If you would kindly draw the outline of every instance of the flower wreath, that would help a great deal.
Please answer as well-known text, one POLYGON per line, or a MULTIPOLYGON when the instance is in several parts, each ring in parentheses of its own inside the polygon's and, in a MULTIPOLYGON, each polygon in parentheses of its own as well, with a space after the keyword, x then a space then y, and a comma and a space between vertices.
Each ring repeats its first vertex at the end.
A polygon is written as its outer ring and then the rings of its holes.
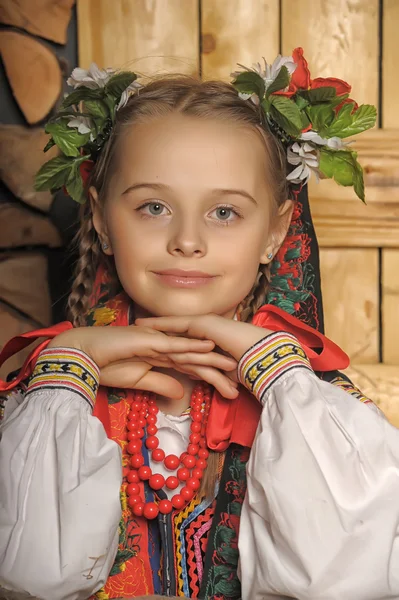
MULTIPOLYGON (((351 86, 344 81, 334 78, 311 78, 302 48, 296 48, 291 57, 278 56, 271 65, 265 61, 248 68, 239 65, 242 69, 232 74, 232 84, 237 90, 239 97, 260 107, 263 124, 275 135, 285 148, 288 163, 294 167, 286 177, 290 184, 302 186, 307 183, 312 173, 318 178, 332 178, 340 185, 353 187, 359 198, 364 201, 363 171, 357 159, 357 153, 344 140, 373 127, 376 121, 376 108, 371 105, 359 105, 349 97, 351 86)), ((110 69, 101 70, 94 64, 87 70, 75 68, 67 83, 75 89, 63 100, 60 111, 50 120, 45 129, 51 137, 44 151, 57 144, 61 154, 43 165, 36 177, 36 189, 55 191, 63 187, 76 202, 84 203, 86 199, 84 185, 85 173, 95 160, 111 133, 117 111, 126 104, 131 94, 140 93, 141 84, 137 82, 137 75, 132 72, 116 72, 110 69)))

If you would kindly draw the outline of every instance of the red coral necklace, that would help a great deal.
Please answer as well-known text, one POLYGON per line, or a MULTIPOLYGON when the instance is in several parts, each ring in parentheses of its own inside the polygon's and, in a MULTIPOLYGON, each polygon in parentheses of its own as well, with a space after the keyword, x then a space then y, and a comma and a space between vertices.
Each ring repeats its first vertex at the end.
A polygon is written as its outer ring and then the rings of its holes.
POLYGON ((126 490, 129 505, 136 516, 143 516, 148 519, 155 519, 159 513, 168 514, 174 509, 180 510, 187 506, 200 486, 209 454, 206 445, 206 427, 210 408, 211 396, 210 386, 200 381, 195 387, 192 393, 190 407, 190 416, 191 420, 189 444, 186 451, 179 457, 173 454, 166 455, 164 450, 159 447, 159 440, 157 436, 157 414, 159 410, 155 401, 155 395, 135 390, 127 419, 127 450, 130 455, 130 469, 127 474, 128 484, 126 490), (165 499, 157 502, 143 502, 141 483, 146 481, 155 492, 165 487, 170 490, 176 489, 181 482, 185 484, 180 491, 173 496, 171 500, 165 499), (162 462, 167 469, 175 473, 166 478, 160 473, 153 473, 151 468, 145 465, 144 457, 142 451, 142 442, 146 432, 145 444, 154 462, 162 462))

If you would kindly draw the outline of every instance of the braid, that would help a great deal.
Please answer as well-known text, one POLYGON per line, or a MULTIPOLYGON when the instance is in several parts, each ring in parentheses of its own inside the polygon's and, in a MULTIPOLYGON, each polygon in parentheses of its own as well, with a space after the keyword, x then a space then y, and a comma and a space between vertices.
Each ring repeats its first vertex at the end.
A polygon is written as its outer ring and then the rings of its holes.
POLYGON ((270 282, 270 264, 260 264, 257 278, 251 291, 239 306, 238 313, 240 320, 246 322, 250 321, 259 308, 264 304, 266 295, 270 282))
POLYGON ((90 296, 93 286, 96 274, 101 258, 101 251, 96 231, 94 227, 88 201, 82 210, 81 217, 81 226, 76 238, 79 248, 79 258, 76 265, 75 276, 68 302, 68 310, 70 318, 74 326, 83 326, 85 323, 85 314, 89 307, 90 296))

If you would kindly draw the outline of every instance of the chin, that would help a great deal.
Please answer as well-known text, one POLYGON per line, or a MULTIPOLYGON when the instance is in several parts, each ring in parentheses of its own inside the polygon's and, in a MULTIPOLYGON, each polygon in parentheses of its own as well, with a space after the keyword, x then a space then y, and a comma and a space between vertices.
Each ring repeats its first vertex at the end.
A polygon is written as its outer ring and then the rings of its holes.
POLYGON ((147 316, 161 317, 168 316, 191 316, 215 314, 229 318, 232 318, 240 301, 239 299, 232 303, 231 298, 232 294, 227 291, 219 290, 210 294, 193 293, 193 290, 188 291, 174 290, 170 293, 164 291, 154 290, 148 290, 148 293, 139 297, 132 294, 131 297, 136 305, 137 311, 140 315, 147 316), (224 301, 226 298, 230 300, 228 304, 224 301))
POLYGON ((216 312, 211 308, 203 307, 197 307, 190 305, 183 305, 177 306, 168 306, 156 307, 153 312, 154 316, 194 316, 210 314, 216 312))
POLYGON ((152 306, 150 310, 153 316, 197 316, 202 315, 215 314, 232 318, 235 312, 236 307, 217 305, 213 303, 206 303, 182 302, 176 303, 167 303, 160 305, 152 306))

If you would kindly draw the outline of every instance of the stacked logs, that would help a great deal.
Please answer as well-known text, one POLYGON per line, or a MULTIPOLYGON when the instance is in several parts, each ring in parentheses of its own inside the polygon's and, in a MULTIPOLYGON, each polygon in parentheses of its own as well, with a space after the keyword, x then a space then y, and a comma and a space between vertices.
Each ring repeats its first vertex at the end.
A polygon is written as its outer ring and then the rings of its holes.
MULTIPOLYGON (((51 216, 54 200, 50 192, 36 192, 34 188, 34 176, 42 164, 54 155, 54 148, 44 156, 43 149, 48 139, 41 125, 60 100, 63 88, 63 65, 51 46, 42 39, 62 45, 67 42, 67 29, 75 0, 20 0, 16 2, 0 0, 0 54, 4 70, 16 104, 23 115, 24 125, 0 125, 0 348, 12 337, 26 331, 51 324, 52 308, 48 282, 48 250, 62 247, 63 239, 51 216)), ((20 355, 7 362, 0 371, 1 378, 20 366, 24 356, 20 355)))

